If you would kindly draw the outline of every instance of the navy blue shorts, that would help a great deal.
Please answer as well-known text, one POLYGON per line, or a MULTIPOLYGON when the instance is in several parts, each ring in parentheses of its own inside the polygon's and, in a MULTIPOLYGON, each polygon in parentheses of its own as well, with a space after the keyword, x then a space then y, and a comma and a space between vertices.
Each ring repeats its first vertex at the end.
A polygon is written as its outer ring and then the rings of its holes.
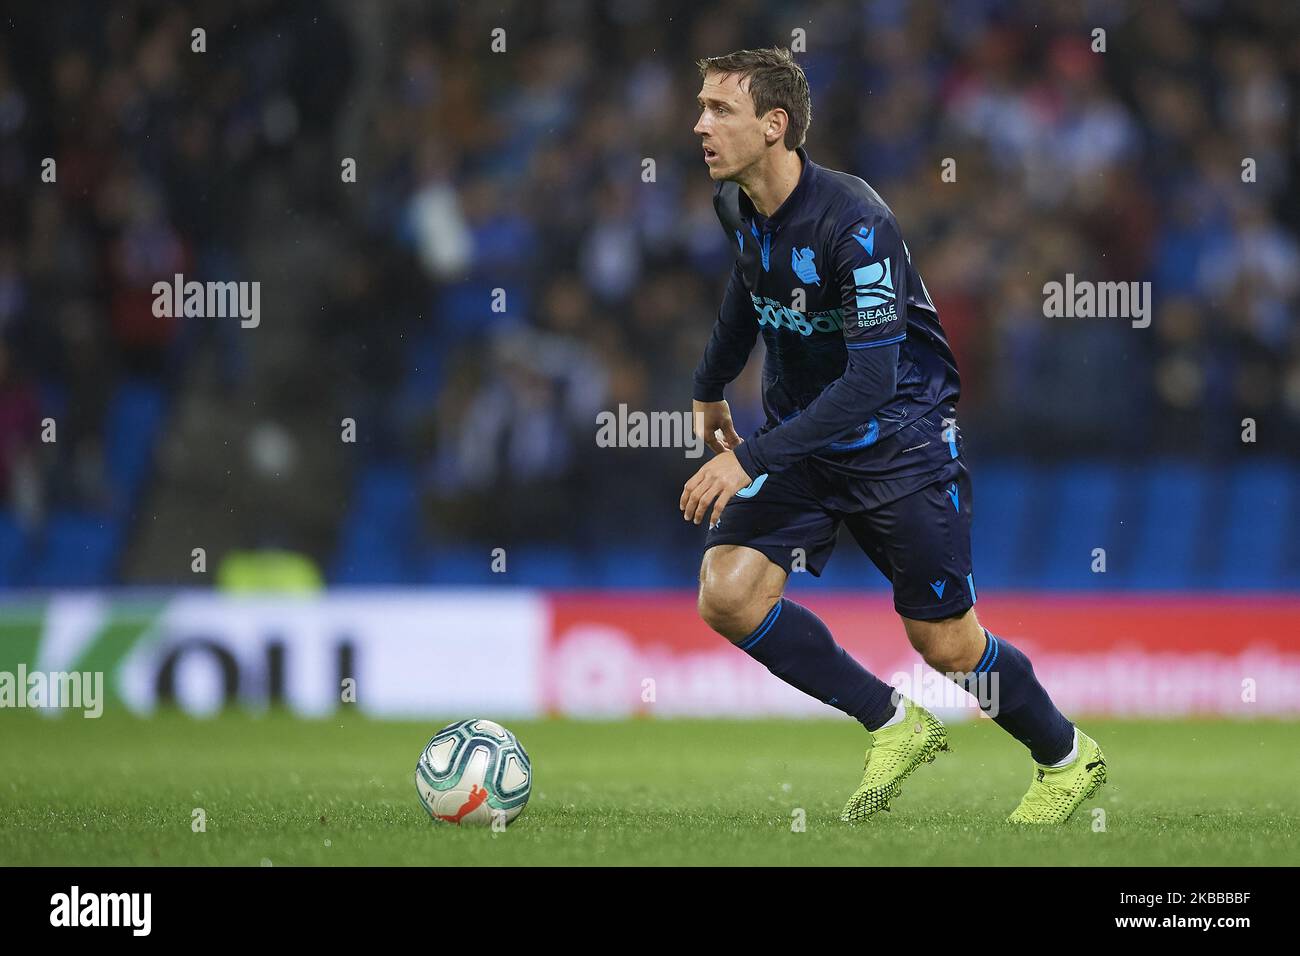
POLYGON ((892 584, 895 608, 904 618, 931 620, 962 614, 975 603, 970 542, 972 507, 969 474, 960 456, 927 473, 888 480, 866 480, 831 469, 814 457, 801 461, 781 472, 767 476, 749 496, 730 499, 718 524, 709 528, 704 549, 719 545, 739 545, 758 550, 789 573, 799 567, 819 577, 833 549, 842 522, 866 554, 892 584))

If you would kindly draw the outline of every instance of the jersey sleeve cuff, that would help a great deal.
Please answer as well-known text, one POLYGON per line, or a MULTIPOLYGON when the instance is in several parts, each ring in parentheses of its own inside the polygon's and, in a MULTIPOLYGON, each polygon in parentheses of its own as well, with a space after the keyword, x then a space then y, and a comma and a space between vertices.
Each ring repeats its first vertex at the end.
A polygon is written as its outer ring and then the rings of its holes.
POLYGON ((756 456, 755 443, 758 439, 750 439, 741 443, 733 452, 742 468, 752 481, 767 471, 756 456))
POLYGON ((693 388, 693 400, 703 402, 718 402, 724 399, 724 386, 720 384, 708 383, 695 380, 693 388))

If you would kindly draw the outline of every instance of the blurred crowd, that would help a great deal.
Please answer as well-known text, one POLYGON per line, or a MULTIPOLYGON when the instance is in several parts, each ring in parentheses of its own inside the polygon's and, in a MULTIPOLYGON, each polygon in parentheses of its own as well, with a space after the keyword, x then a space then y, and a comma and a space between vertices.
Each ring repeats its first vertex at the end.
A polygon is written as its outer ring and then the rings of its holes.
POLYGON ((24 2, 7 9, 0 39, 0 412, 0 492, 23 528, 36 528, 50 509, 65 508, 120 514, 131 505, 107 479, 106 414, 119 385, 129 380, 159 389, 178 405, 204 355, 215 354, 221 383, 228 392, 245 384, 234 330, 200 318, 155 315, 153 285, 179 274, 197 281, 256 278, 253 184, 261 173, 290 165, 297 144, 327 130, 337 117, 351 44, 337 17, 306 18, 277 3, 121 3, 71 2, 57 8, 24 2))
MULTIPOLYGON (((295 206, 323 208, 345 235, 320 283, 328 293, 293 347, 330 370, 373 420, 360 464, 397 463, 415 470, 427 533, 435 540, 493 540, 496 535, 583 541, 661 533, 682 482, 699 464, 671 451, 597 448, 594 415, 603 409, 689 410, 692 374, 716 314, 733 253, 711 207, 712 188, 694 134, 697 57, 794 41, 812 88, 811 158, 868 180, 891 206, 951 339, 964 379, 959 415, 973 456, 1186 456, 1219 461, 1247 452, 1300 454, 1300 123, 1300 7, 1265 0, 1071 3, 959 2, 549 2, 495 5, 408 1, 299 10, 273 2, 192 5, 72 3, 55 24, 26 20, 41 42, 24 44, 11 32, 0 51, 0 475, 11 502, 96 498, 104 397, 120 375, 154 377, 178 395, 199 355, 219 353, 227 389, 249 374, 233 346, 197 323, 154 319, 148 287, 175 272, 225 279, 255 276, 250 182, 274 174, 288 182, 295 206), (1151 281, 1154 307, 1149 329, 1118 318, 1045 318, 1042 285, 1069 275, 1097 281, 1151 281), (72 411, 67 458, 42 463, 31 437, 48 401, 72 411), (358 181, 343 194, 311 184, 301 142, 316 142, 336 178, 340 150, 356 152, 358 181), (189 51, 192 26, 208 26, 208 60, 189 51), (58 158, 58 185, 39 184, 41 157, 58 158), (1245 418, 1255 420, 1254 445, 1242 445, 1245 418)), ((742 434, 760 425, 756 357, 729 395, 742 434)))

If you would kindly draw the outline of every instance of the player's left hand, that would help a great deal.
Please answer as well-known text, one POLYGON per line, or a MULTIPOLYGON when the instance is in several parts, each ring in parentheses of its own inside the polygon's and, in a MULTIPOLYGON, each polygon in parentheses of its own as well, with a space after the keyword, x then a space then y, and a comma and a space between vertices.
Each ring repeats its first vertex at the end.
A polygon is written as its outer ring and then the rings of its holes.
POLYGON ((723 510, 730 499, 736 492, 751 484, 752 480, 739 463, 733 451, 727 450, 717 455, 701 467, 685 485, 679 504, 685 519, 698 525, 712 502, 713 507, 709 522, 710 526, 720 520, 723 510))

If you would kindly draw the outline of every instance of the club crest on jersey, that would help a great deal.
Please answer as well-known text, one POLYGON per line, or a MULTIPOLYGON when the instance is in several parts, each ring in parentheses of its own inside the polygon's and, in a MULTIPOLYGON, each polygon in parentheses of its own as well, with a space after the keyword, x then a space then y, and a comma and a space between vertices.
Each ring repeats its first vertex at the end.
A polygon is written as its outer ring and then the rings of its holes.
POLYGON ((792 248, 791 268, 802 282, 820 284, 820 278, 817 273, 813 260, 815 255, 814 251, 809 246, 802 249, 792 248))
POLYGON ((853 269, 857 314, 857 328, 867 328, 889 322, 896 317, 895 287, 890 258, 853 269))

